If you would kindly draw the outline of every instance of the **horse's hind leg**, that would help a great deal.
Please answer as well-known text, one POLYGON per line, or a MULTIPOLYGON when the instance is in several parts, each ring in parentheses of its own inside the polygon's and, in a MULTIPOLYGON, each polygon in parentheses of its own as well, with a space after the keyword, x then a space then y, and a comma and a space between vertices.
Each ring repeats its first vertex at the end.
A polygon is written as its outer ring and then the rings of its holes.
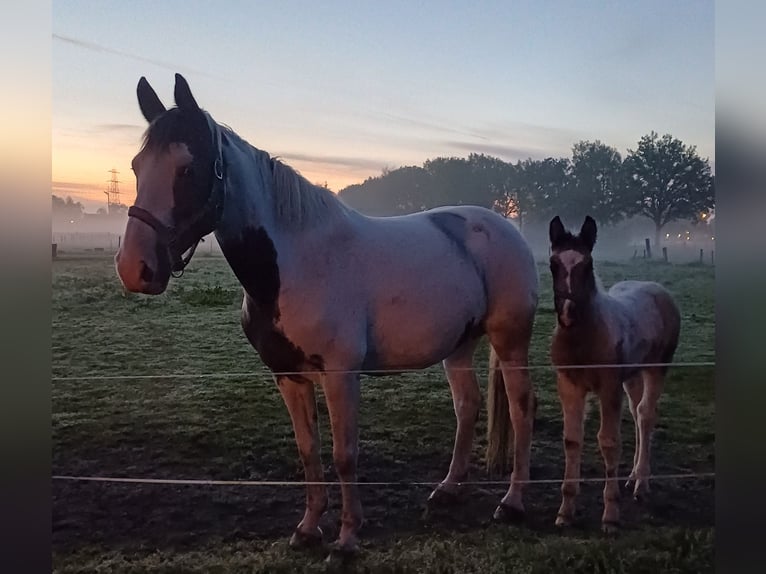
POLYGON ((510 487, 495 512, 495 519, 517 520, 524 517, 525 511, 522 498, 524 483, 529 480, 532 433, 537 401, 530 380, 528 367, 528 353, 532 324, 531 319, 526 327, 517 332, 518 338, 511 341, 490 337, 493 347, 499 358, 507 397, 514 437, 513 450, 513 468, 510 479, 510 487))
POLYGON ((638 424, 640 433, 640 449, 635 471, 637 476, 634 491, 634 497, 638 499, 649 492, 649 476, 651 472, 650 464, 651 444, 652 436, 657 417, 657 404, 663 388, 664 376, 660 368, 651 368, 643 370, 643 395, 637 407, 638 424))
MULTIPOLYGON (((277 381, 279 389, 290 414, 300 457, 304 467, 306 482, 324 482, 324 477, 320 457, 320 440, 317 419, 317 411, 314 384, 310 382, 296 382, 284 377, 278 377, 277 381)), ((322 542, 322 533, 318 526, 319 521, 327 506, 327 494, 325 485, 308 485, 306 489, 306 506, 304 516, 291 537, 290 545, 294 547, 315 545, 322 542)))
POLYGON ((637 412, 637 407, 642 398, 643 392, 643 381, 640 373, 623 382, 623 386, 628 397, 629 408, 634 422, 635 432, 635 447, 632 470, 625 487, 630 487, 635 478, 640 448, 640 433, 637 412))
POLYGON ((440 500, 447 501, 453 498, 459 487, 458 483, 465 480, 468 473, 469 462, 475 427, 481 405, 481 394, 475 372, 472 368, 473 356, 478 340, 472 340, 462 346, 444 361, 445 372, 450 386, 457 423, 452 459, 447 476, 429 497, 429 504, 437 504, 440 500))

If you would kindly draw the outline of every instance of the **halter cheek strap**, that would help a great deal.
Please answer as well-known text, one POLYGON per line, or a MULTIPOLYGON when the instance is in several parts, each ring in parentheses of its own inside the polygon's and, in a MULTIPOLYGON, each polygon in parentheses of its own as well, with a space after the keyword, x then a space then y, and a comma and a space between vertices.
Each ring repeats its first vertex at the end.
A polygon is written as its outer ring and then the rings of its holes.
POLYGON ((224 163, 222 153, 222 138, 221 131, 210 115, 204 112, 213 137, 213 144, 216 156, 213 167, 213 184, 207 201, 188 221, 175 228, 168 227, 150 212, 135 205, 131 206, 128 211, 128 217, 134 217, 148 225, 157 233, 161 243, 165 245, 169 255, 171 270, 171 274, 175 277, 180 277, 191 259, 200 241, 204 241, 202 236, 210 231, 200 231, 197 227, 207 219, 212 218, 213 223, 212 230, 216 229, 222 216, 225 191, 224 163))

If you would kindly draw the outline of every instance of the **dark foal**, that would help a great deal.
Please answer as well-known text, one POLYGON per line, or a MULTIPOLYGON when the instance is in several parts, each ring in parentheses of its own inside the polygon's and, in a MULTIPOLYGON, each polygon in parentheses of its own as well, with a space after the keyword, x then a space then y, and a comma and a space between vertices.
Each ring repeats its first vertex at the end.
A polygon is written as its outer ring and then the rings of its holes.
POLYGON ((586 217, 579 234, 575 235, 566 230, 558 216, 550 222, 551 266, 557 322, 551 346, 551 360, 557 367, 557 387, 564 419, 565 480, 562 486, 562 501, 556 521, 559 526, 569 525, 573 519, 579 486, 585 400, 588 392, 594 392, 599 398, 601 423, 598 439, 605 466, 606 481, 603 493, 604 507, 601 524, 605 532, 614 531, 619 523, 619 486, 616 480, 620 457, 620 426, 623 388, 627 391, 630 409, 636 425, 636 447, 630 481, 635 480, 634 494, 637 498, 648 491, 648 477, 650 473, 650 443, 657 416, 657 405, 668 366, 650 366, 671 363, 678 342, 680 327, 680 313, 671 295, 660 285, 653 282, 621 281, 607 291, 602 288, 594 270, 592 255, 597 233, 596 223, 590 216, 586 217), (594 364, 593 368, 566 368, 594 364))

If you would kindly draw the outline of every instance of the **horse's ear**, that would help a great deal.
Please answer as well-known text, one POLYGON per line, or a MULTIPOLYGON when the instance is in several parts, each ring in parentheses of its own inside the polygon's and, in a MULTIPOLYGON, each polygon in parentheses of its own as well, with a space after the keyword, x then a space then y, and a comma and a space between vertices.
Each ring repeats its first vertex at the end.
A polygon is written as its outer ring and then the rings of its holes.
POLYGON ((580 237, 584 242, 589 250, 591 252, 596 242, 597 232, 597 226, 595 221, 591 216, 586 216, 585 220, 580 231, 580 237))
POLYGON ((166 109, 155 92, 143 75, 139 81, 137 87, 137 96, 140 109, 147 122, 151 123, 155 118, 166 111, 166 109))
POLYGON ((176 73, 175 76, 175 81, 174 96, 177 107, 181 109, 194 110, 199 110, 199 107, 191 92, 188 82, 180 74, 176 73))
POLYGON ((555 216, 551 221, 549 225, 549 237, 551 246, 556 246, 563 238, 566 234, 566 231, 561 220, 559 216, 555 216))

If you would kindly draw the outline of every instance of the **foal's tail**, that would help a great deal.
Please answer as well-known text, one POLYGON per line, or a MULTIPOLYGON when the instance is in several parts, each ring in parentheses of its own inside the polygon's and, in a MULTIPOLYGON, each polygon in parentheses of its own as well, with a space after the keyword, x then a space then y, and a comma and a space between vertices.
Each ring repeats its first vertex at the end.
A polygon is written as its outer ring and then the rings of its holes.
POLYGON ((487 449, 486 458, 487 470, 491 473, 495 471, 503 473, 507 472, 513 444, 513 428, 510 422, 509 404, 505 387, 503 374, 500 368, 500 361, 495 351, 491 348, 489 363, 489 376, 487 394, 487 410, 488 414, 487 427, 487 449))

